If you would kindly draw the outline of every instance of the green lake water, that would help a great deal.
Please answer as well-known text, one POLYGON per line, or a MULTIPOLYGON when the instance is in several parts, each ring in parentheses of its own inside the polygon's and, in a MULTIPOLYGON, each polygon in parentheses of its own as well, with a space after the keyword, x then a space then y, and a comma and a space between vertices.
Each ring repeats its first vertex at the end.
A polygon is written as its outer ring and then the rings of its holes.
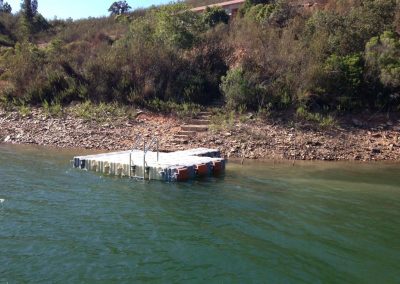
POLYGON ((225 177, 170 184, 155 181, 148 183, 100 176, 94 173, 72 169, 69 162, 72 156, 83 152, 32 147, 0 145, 0 198, 5 200, 0 206, 0 283, 181 283, 400 283, 400 164, 375 163, 371 164, 345 163, 297 162, 294 166, 290 163, 254 162, 242 165, 229 163, 225 177))

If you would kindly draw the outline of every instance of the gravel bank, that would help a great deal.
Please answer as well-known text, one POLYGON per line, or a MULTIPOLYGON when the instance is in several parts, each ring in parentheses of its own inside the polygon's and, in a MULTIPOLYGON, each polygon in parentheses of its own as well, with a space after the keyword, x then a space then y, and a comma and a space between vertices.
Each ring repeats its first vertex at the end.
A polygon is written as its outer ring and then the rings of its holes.
POLYGON ((151 113, 142 113, 134 119, 119 118, 109 119, 104 122, 88 121, 68 115, 61 118, 49 118, 39 109, 34 109, 29 116, 23 117, 17 112, 6 112, 0 109, 0 141, 6 143, 48 145, 57 147, 114 150, 128 149, 132 146, 135 136, 142 135, 149 137, 156 134, 159 138, 161 151, 172 151, 197 147, 205 147, 218 148, 227 156, 232 158, 265 159, 328 160, 359 160, 363 161, 380 160, 400 161, 400 120, 387 121, 366 125, 361 121, 353 119, 346 127, 323 130, 304 124, 298 124, 294 127, 278 121, 249 119, 244 123, 238 123, 227 128, 213 129, 206 133, 201 133, 182 143, 175 143, 173 137, 179 130, 183 121, 173 116, 168 116, 151 113))

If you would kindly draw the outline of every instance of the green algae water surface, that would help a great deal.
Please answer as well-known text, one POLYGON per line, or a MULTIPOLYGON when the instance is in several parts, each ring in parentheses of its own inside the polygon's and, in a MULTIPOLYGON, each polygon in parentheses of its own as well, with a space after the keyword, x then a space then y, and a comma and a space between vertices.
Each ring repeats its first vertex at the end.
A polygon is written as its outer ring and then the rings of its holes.
POLYGON ((5 199, 0 205, 0 283, 153 283, 400 283, 400 164, 314 163, 250 163, 244 167, 231 162, 224 177, 217 179, 212 178, 191 183, 171 184, 156 182, 146 183, 100 176, 93 173, 72 169, 69 161, 72 156, 83 152, 53 150, 44 148, 0 145, 0 200, 5 199))

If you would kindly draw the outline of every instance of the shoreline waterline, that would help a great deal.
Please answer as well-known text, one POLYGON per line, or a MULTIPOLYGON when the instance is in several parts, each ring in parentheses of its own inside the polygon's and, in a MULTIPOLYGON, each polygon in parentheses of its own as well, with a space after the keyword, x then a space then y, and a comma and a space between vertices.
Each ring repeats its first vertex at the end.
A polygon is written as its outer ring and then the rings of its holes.
POLYGON ((353 127, 326 129, 314 129, 304 125, 296 129, 283 123, 278 123, 273 120, 251 120, 244 123, 240 122, 229 128, 214 129, 212 124, 208 132, 199 132, 183 143, 176 141, 175 136, 180 130, 185 121, 175 116, 152 113, 141 113, 138 117, 131 119, 125 117, 109 118, 105 121, 85 120, 67 113, 64 117, 55 118, 46 116, 41 109, 35 109, 29 117, 23 117, 17 112, 5 112, 0 110, 0 141, 12 144, 42 145, 62 148, 93 149, 103 151, 111 151, 130 150, 137 136, 141 135, 148 139, 155 136, 159 139, 160 151, 171 152, 196 148, 206 148, 219 149, 225 157, 252 160, 262 159, 281 160, 375 161, 384 160, 400 161, 400 120, 391 126, 383 125, 377 125, 364 128, 353 127))
MULTIPOLYGON (((234 157, 227 159, 229 164, 234 164, 238 166, 258 165, 270 165, 279 164, 296 166, 317 164, 336 165, 384 165, 400 165, 400 160, 371 160, 367 161, 351 160, 299 160, 263 158, 255 159, 245 159, 234 157)), ((61 152, 65 154, 70 154, 71 158, 75 155, 87 155, 113 152, 115 150, 99 149, 88 149, 76 147, 60 147, 52 145, 23 144, 5 143, 0 141, 0 147, 5 147, 18 150, 22 150, 32 151, 30 150, 47 151, 57 153, 61 152)))

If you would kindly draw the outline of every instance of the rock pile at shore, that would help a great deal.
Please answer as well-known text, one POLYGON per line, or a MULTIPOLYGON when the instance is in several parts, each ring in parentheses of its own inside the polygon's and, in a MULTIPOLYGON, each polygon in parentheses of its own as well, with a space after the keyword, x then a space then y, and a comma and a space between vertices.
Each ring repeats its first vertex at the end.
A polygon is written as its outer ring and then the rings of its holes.
POLYGON ((288 126, 284 123, 279 123, 266 120, 262 121, 253 119, 243 123, 238 123, 230 127, 199 134, 193 137, 185 144, 173 143, 173 136, 180 130, 181 120, 173 116, 167 116, 150 113, 143 113, 132 119, 109 119, 105 122, 87 121, 67 114, 62 118, 54 118, 48 117, 39 109, 34 109, 28 117, 23 117, 17 112, 6 112, 0 109, 0 141, 7 143, 46 145, 65 148, 75 148, 116 150, 129 149, 134 144, 134 140, 137 135, 144 135, 145 137, 158 136, 160 141, 160 149, 164 151, 172 151, 197 147, 219 148, 225 155, 232 158, 264 159, 332 160, 400 160, 400 121, 390 121, 370 126, 362 125, 362 123, 352 123, 346 128, 337 128, 326 130, 317 129, 304 125, 288 126))

